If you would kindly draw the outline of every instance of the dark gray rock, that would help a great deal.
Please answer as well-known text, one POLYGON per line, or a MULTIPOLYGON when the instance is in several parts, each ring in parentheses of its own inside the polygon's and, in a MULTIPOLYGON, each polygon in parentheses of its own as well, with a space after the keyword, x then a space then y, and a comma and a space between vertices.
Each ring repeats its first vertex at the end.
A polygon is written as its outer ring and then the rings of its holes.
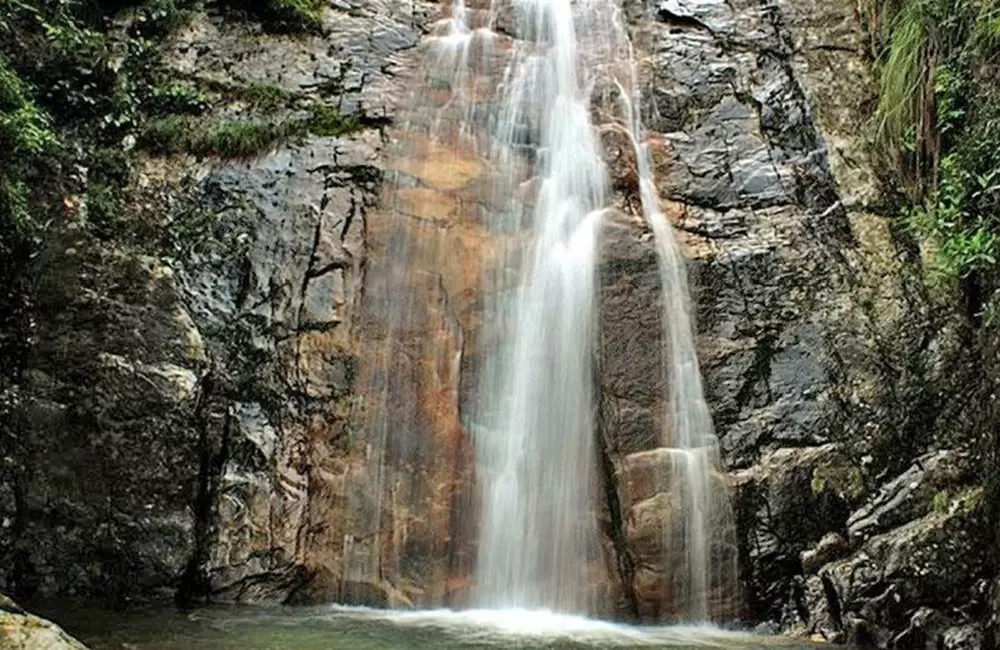
POLYGON ((852 467, 848 458, 834 444, 820 447, 779 450, 765 456, 758 466, 733 474, 734 502, 737 531, 741 538, 742 555, 740 568, 743 579, 749 586, 750 611, 755 618, 782 621, 789 599, 796 601, 801 599, 802 553, 816 545, 828 534, 843 531, 852 506, 857 500, 863 488, 858 471, 852 467))
POLYGON ((944 631, 940 639, 940 647, 944 650, 979 650, 985 647, 985 641, 983 631, 979 625, 969 625, 952 627, 944 631))
POLYGON ((853 513, 847 523, 851 544, 856 545, 873 535, 895 528, 922 516, 934 507, 934 499, 943 499, 946 504, 949 497, 948 490, 965 484, 971 477, 970 458, 953 450, 928 453, 916 459, 911 467, 898 477, 883 485, 872 500, 853 513))
POLYGON ((811 629, 828 633, 844 630, 851 636, 850 621, 864 629, 871 642, 885 648, 892 641, 898 647, 935 647, 944 628, 948 626, 948 617, 942 612, 963 610, 982 602, 983 596, 977 585, 987 563, 979 542, 983 533, 980 504, 972 495, 955 499, 947 511, 932 513, 870 539, 850 557, 825 566, 816 577, 810 578, 807 589, 808 623, 811 629))
POLYGON ((846 555, 850 552, 850 547, 846 539, 840 534, 836 532, 830 532, 823 536, 814 548, 803 552, 801 556, 802 568, 805 574, 815 573, 821 566, 846 555))

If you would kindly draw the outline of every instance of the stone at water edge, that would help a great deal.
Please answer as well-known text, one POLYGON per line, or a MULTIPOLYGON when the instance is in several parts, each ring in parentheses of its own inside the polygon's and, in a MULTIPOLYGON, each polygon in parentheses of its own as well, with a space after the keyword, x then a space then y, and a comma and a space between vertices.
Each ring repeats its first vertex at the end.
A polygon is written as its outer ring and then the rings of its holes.
POLYGON ((0 594, 0 648, 7 650, 88 650, 85 646, 53 623, 30 614, 4 595, 0 594))

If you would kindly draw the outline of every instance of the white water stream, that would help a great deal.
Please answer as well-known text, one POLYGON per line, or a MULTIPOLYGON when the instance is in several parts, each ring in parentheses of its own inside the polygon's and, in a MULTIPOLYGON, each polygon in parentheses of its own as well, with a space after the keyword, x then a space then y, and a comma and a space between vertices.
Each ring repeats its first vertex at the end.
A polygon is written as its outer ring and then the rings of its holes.
POLYGON ((683 520, 665 518, 665 597, 675 609, 670 615, 694 622, 713 618, 712 592, 734 580, 735 566, 714 560, 712 545, 731 536, 730 507, 718 480, 718 448, 702 387, 691 322, 685 266, 676 237, 660 207, 640 118, 637 72, 631 44, 615 0, 494 0, 487 8, 470 9, 463 0, 456 0, 429 40, 430 64, 438 78, 447 80, 451 99, 438 109, 432 131, 457 131, 471 141, 492 170, 490 187, 482 190, 484 204, 492 207, 490 229, 509 234, 513 243, 484 298, 484 327, 493 333, 481 367, 475 401, 465 419, 474 436, 477 480, 483 501, 476 574, 476 604, 483 608, 546 608, 567 612, 590 612, 603 559, 595 509, 598 491, 595 417, 598 269, 601 224, 613 204, 599 128, 615 128, 632 144, 643 216, 658 249, 663 298, 663 365, 669 392, 662 443, 672 467, 666 468, 671 490, 682 496, 683 520), (496 97, 484 116, 483 84, 496 97), (518 277, 515 290, 502 290, 511 271, 518 277), (502 60, 502 76, 483 72, 502 60))

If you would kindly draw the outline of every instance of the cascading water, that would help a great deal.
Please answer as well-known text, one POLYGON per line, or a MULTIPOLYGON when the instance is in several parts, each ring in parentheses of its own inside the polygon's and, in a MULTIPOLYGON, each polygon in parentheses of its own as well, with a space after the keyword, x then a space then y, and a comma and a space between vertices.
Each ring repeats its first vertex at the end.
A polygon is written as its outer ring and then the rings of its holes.
MULTIPOLYGON (((484 503, 477 577, 478 602, 484 606, 555 607, 569 611, 587 609, 587 576, 582 566, 597 548, 597 527, 591 515, 594 457, 592 388, 597 232, 606 192, 606 176, 597 137, 589 119, 589 90, 581 76, 573 12, 569 2, 521 2, 516 5, 520 35, 511 56, 503 98, 495 124, 501 161, 519 145, 535 147, 534 176, 527 181, 538 186, 533 209, 527 208, 522 227, 533 235, 522 270, 524 282, 505 305, 495 305, 492 316, 507 327, 510 339, 480 383, 475 442, 484 503)), ((521 206, 514 204, 508 213, 521 222, 521 206)))
MULTIPOLYGON (((428 40, 427 78, 433 80, 411 111, 425 114, 425 165, 449 166, 433 143, 479 160, 485 170, 460 199, 465 219, 480 220, 501 243, 500 252, 480 264, 481 313, 476 334, 478 385, 461 415, 474 440, 476 480, 481 498, 479 545, 475 571, 475 604, 484 607, 546 608, 570 612, 596 611, 597 585, 607 581, 610 563, 599 533, 595 380, 601 221, 615 209, 601 134, 610 130, 624 134, 634 154, 635 190, 658 250, 664 309, 664 369, 669 390, 661 452, 665 459, 663 486, 683 503, 681 520, 665 517, 663 599, 671 609, 662 616, 703 621, 718 615, 712 603, 734 583, 735 566, 717 559, 716 546, 732 544, 732 515, 718 471, 718 450, 701 384, 689 310, 684 263, 674 233, 660 207, 638 112, 638 80, 632 48, 615 0, 493 0, 489 8, 456 0, 428 40)), ((437 211, 442 198, 434 194, 433 206, 414 211, 421 214, 437 211)), ((440 265, 449 253, 436 250, 440 265)))

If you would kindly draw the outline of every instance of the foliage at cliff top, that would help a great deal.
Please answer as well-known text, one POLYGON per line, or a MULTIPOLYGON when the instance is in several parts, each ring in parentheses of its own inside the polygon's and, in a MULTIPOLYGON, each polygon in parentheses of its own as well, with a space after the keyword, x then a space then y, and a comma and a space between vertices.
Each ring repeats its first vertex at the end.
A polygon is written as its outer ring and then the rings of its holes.
POLYGON ((935 249, 935 269, 948 278, 957 278, 967 286, 984 284, 986 271, 996 266, 1000 239, 1000 13, 1000 0, 865 0, 878 54, 880 81, 875 130, 876 150, 895 171, 894 183, 909 205, 903 209, 907 225, 935 249))

